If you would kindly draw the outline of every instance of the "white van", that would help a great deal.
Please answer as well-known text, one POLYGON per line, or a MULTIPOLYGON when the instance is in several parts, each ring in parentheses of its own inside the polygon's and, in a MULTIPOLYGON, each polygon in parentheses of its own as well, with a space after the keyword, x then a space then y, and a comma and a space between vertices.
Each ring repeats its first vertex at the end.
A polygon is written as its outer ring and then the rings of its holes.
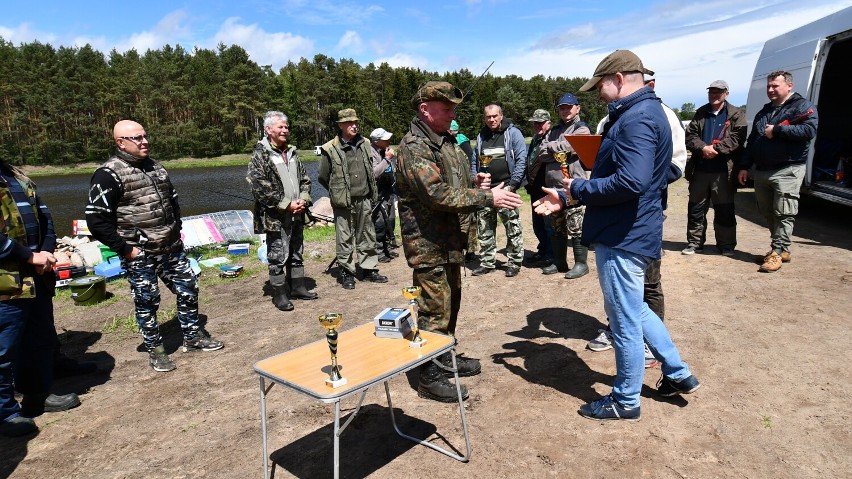
POLYGON ((809 153, 803 191, 828 200, 852 206, 852 108, 852 95, 849 90, 847 70, 852 63, 852 6, 772 39, 766 42, 756 65, 747 100, 747 119, 750 130, 755 116, 768 101, 766 94, 766 78, 770 72, 782 70, 793 74, 794 90, 815 104, 819 115, 818 131, 809 153), (837 168, 841 158, 845 158, 845 180, 838 181, 837 168))

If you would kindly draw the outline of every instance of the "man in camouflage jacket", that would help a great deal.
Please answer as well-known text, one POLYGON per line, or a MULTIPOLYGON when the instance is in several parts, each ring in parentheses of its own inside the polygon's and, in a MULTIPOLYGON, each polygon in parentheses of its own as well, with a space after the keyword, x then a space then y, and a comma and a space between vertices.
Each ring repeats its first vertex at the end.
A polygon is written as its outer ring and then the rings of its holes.
MULTIPOLYGON (((449 133, 450 122, 455 118, 455 108, 462 100, 462 93, 448 82, 426 82, 414 95, 412 102, 418 112, 399 148, 397 179, 400 218, 404 250, 408 264, 413 268, 413 284, 422 288, 419 304, 418 327, 424 330, 454 335, 461 302, 461 269, 468 238, 467 231, 462 230, 461 216, 483 207, 518 208, 521 204, 520 197, 512 191, 502 189, 502 183, 489 191, 490 176, 481 172, 475 178, 477 188, 472 187, 467 157, 449 133)), ((449 383, 440 365, 429 363, 421 367, 418 394, 422 397, 444 402, 456 401, 456 388, 449 383)), ((474 376, 482 370, 477 359, 458 358, 459 376, 474 376)), ((451 366, 451 357, 448 353, 438 358, 444 365, 451 366)), ((463 396, 468 394, 463 386, 463 396)))
POLYGON ((298 156, 295 147, 287 145, 289 134, 288 117, 279 111, 267 111, 264 117, 264 129, 266 136, 257 142, 248 166, 247 180, 250 184, 255 202, 254 209, 255 233, 266 233, 269 283, 273 290, 273 303, 280 311, 292 311, 294 307, 288 296, 298 299, 314 300, 318 295, 307 290, 304 277, 303 248, 303 237, 304 217, 311 200, 310 192, 311 182, 298 156))

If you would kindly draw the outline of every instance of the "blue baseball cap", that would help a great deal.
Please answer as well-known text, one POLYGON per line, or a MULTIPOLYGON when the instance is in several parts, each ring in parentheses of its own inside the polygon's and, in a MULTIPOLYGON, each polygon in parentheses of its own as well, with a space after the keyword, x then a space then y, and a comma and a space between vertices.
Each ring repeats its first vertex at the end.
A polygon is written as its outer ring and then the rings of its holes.
POLYGON ((560 98, 556 104, 557 107, 561 105, 578 105, 580 104, 576 96, 570 93, 566 93, 560 98))

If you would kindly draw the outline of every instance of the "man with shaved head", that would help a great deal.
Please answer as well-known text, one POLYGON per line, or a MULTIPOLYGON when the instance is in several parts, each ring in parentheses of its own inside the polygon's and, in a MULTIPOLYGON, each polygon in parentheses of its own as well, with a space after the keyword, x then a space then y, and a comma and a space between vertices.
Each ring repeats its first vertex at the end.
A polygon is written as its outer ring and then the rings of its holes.
POLYGON ((221 350, 223 343, 211 338, 198 321, 198 284, 185 253, 181 237, 181 223, 178 197, 167 172, 159 163, 149 157, 149 137, 141 124, 130 120, 121 120, 114 126, 113 133, 116 149, 112 157, 93 173, 86 212, 86 219, 93 236, 118 254, 127 275, 135 305, 137 323, 149 356, 149 364, 157 372, 171 371, 176 367, 165 351, 156 316, 160 303, 158 276, 177 297, 177 317, 183 333, 183 352, 221 350))

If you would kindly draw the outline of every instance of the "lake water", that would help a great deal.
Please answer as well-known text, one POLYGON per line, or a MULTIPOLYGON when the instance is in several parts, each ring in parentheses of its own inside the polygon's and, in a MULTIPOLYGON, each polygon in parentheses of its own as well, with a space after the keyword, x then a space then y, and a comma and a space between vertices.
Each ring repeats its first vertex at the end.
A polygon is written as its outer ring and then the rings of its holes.
MULTIPOLYGON (((188 216, 228 210, 253 210, 253 202, 249 185, 245 179, 247 166, 230 166, 226 167, 178 169, 168 171, 178 194, 182 215, 188 216)), ((60 237, 72 234, 72 220, 77 219, 85 219, 85 206, 87 202, 91 174, 86 174, 35 178, 38 193, 51 212, 54 221, 56 234, 60 237)), ((305 167, 312 182, 312 196, 314 200, 327 195, 327 191, 317 183, 316 179, 319 162, 304 162, 305 167)))

